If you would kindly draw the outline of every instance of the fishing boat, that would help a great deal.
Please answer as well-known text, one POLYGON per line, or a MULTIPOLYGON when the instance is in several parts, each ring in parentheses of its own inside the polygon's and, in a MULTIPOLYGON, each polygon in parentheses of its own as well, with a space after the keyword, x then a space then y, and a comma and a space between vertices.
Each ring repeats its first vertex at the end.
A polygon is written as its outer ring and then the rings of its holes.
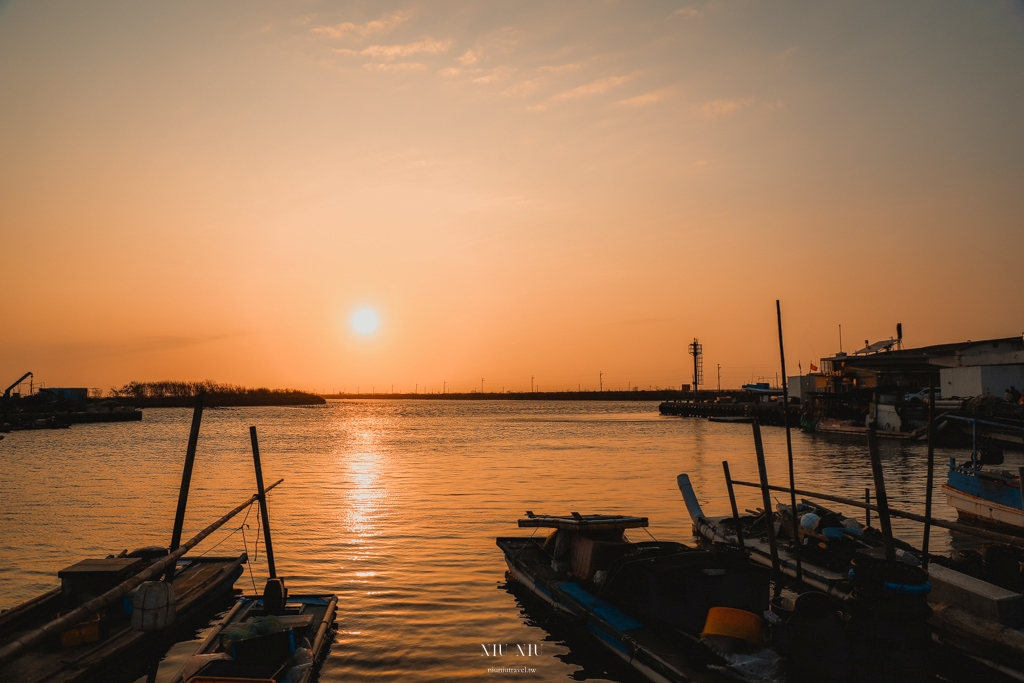
POLYGON ((172 683, 227 683, 234 681, 249 683, 308 683, 315 675, 333 639, 337 600, 335 595, 288 595, 280 579, 270 579, 262 596, 240 597, 209 634, 172 683))
POLYGON ((246 552, 234 557, 211 557, 183 558, 186 553, 238 514, 259 502, 269 572, 268 592, 278 585, 282 601, 285 595, 282 581, 276 577, 265 494, 283 481, 264 487, 255 426, 250 428, 257 488, 258 492, 182 544, 182 534, 204 403, 200 395, 196 402, 179 493, 177 509, 169 548, 149 547, 104 558, 83 560, 58 572, 62 585, 0 615, 0 680, 33 683, 77 683, 123 679, 189 623, 214 613, 222 598, 228 596, 248 559, 246 552))
POLYGON ((872 429, 878 437, 887 439, 908 441, 921 440, 926 436, 927 426, 907 430, 893 429, 886 425, 877 428, 866 426, 863 421, 851 420, 843 420, 831 417, 805 417, 800 420, 804 431, 821 434, 862 438, 872 429))
POLYGON ((146 586, 125 592, 122 597, 68 628, 58 631, 62 615, 142 575, 169 558, 167 549, 144 548, 114 557, 83 560, 60 571, 61 586, 0 614, 0 649, 16 647, 21 638, 42 628, 50 631, 40 644, 0 666, 0 680, 39 683, 79 683, 85 681, 112 680, 114 676, 144 665, 142 656, 168 639, 180 626, 216 609, 229 594, 247 559, 246 552, 234 557, 204 557, 172 560, 174 568, 172 609, 159 629, 150 630, 140 620, 141 614, 135 610, 138 592, 146 590, 146 586))
POLYGON ((950 458, 948 477, 942 489, 950 506, 957 510, 958 516, 961 520, 1004 529, 1024 535, 1024 496, 1021 485, 1021 478, 1007 471, 985 471, 971 464, 957 465, 954 457, 950 458))
POLYGON ((971 436, 971 459, 962 465, 957 465, 955 458, 950 458, 947 480, 942 489, 950 506, 957 510, 958 516, 962 521, 1001 529, 1024 536, 1024 491, 1021 484, 1022 467, 1016 474, 1005 470, 984 469, 988 466, 998 466, 1004 462, 1002 450, 996 437, 1005 437, 1008 428, 1005 424, 981 419, 956 416, 949 416, 950 420, 968 430, 971 436))
POLYGON ((762 620, 769 607, 769 573, 749 563, 742 553, 725 550, 698 550, 678 543, 657 541, 631 542, 623 532, 648 527, 648 518, 616 515, 590 515, 548 516, 529 513, 517 522, 521 528, 550 529, 547 537, 499 537, 496 544, 503 551, 508 569, 506 578, 527 590, 551 609, 585 624, 587 632, 606 649, 652 682, 770 680, 778 673, 779 656, 765 645, 762 620))
MULTIPOLYGON (((797 561, 794 539, 800 538, 800 579, 803 585, 824 592, 848 606, 855 595, 856 558, 866 563, 883 558, 879 531, 805 498, 798 504, 796 534, 790 506, 780 505, 770 519, 775 538, 774 560, 764 511, 744 516, 706 516, 701 508, 688 475, 679 474, 677 483, 697 534, 708 543, 742 545, 753 562, 770 568, 776 562, 780 574, 795 580, 797 561)), ((1024 680, 1024 599, 1019 589, 1001 586, 961 571, 947 559, 929 555, 926 585, 909 589, 926 597, 929 612, 925 615, 933 646, 928 656, 956 666, 966 658, 975 675, 991 676, 985 680, 1024 680)), ((908 544, 894 537, 893 541, 897 564, 912 568, 921 567, 921 553, 908 544)), ((903 596, 896 591, 885 599, 897 601, 903 596)))

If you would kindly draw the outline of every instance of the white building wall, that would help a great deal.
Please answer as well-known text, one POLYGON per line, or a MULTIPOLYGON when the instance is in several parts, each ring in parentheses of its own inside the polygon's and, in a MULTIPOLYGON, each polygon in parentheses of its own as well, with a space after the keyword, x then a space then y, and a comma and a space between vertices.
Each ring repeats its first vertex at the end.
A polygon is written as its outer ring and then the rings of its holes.
POLYGON ((1005 391, 1012 385, 1018 390, 1024 389, 1024 363, 1014 365, 981 365, 946 368, 940 369, 941 398, 951 398, 955 397, 968 398, 986 393, 1002 398, 1005 391))

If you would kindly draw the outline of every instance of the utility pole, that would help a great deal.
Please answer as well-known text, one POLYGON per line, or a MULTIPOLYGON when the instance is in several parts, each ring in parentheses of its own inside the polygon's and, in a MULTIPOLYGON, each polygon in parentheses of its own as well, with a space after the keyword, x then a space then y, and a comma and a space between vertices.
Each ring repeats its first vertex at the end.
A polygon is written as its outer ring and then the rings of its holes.
POLYGON ((534 375, 531 375, 531 393, 534 393, 534 375))
POLYGON ((443 384, 443 394, 446 394, 446 381, 444 381, 443 384))
POLYGON ((602 371, 600 372, 599 373, 599 391, 603 393, 603 371, 602 371))
POLYGON ((483 393, 484 389, 484 378, 481 378, 481 394, 483 393))
POLYGON ((415 393, 419 394, 418 393, 418 383, 416 383, 415 386, 415 393))
POLYGON ((721 365, 717 363, 718 384, 718 391, 721 392, 721 372, 720 374, 721 365))
POLYGON ((840 353, 842 353, 842 333, 841 324, 839 324, 839 339, 840 353))

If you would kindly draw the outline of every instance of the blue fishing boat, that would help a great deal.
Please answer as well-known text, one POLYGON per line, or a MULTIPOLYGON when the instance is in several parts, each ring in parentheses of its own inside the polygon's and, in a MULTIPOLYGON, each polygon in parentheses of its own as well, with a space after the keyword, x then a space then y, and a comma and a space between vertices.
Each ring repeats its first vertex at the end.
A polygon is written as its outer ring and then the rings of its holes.
POLYGON ((949 505, 957 510, 958 517, 963 521, 996 527, 1019 534, 1024 534, 1024 492, 1021 485, 1023 467, 1016 473, 1006 470, 984 469, 985 466, 1000 466, 1003 462, 1002 451, 991 437, 995 432, 1006 432, 1006 425, 986 420, 950 416, 946 418, 969 423, 972 437, 971 460, 958 466, 954 458, 950 458, 947 482, 942 487, 949 505))
POLYGON ((546 537, 498 537, 497 544, 504 553, 508 569, 506 579, 525 588, 549 608, 581 624, 595 641, 652 682, 702 681, 708 683, 741 680, 771 680, 778 674, 779 656, 765 645, 762 619, 769 607, 769 572, 750 563, 742 552, 694 549, 678 543, 654 541, 630 542, 623 531, 647 527, 648 518, 605 515, 542 516, 528 513, 518 526, 551 529, 546 537))
POLYGON ((985 471, 971 464, 957 465, 955 459, 951 457, 947 482, 941 487, 950 506, 957 510, 958 517, 963 520, 1001 528, 1024 534, 1024 494, 1021 487, 1021 478, 1005 470, 985 471))

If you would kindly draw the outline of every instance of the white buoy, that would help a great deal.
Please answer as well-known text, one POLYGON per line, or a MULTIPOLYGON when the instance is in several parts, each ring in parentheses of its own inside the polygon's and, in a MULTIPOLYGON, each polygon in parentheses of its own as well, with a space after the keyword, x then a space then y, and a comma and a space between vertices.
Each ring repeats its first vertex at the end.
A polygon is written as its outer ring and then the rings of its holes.
POLYGON ((132 628, 138 631, 154 631, 166 628, 174 622, 176 616, 175 605, 175 597, 172 584, 160 581, 146 581, 140 585, 133 601, 132 628))

